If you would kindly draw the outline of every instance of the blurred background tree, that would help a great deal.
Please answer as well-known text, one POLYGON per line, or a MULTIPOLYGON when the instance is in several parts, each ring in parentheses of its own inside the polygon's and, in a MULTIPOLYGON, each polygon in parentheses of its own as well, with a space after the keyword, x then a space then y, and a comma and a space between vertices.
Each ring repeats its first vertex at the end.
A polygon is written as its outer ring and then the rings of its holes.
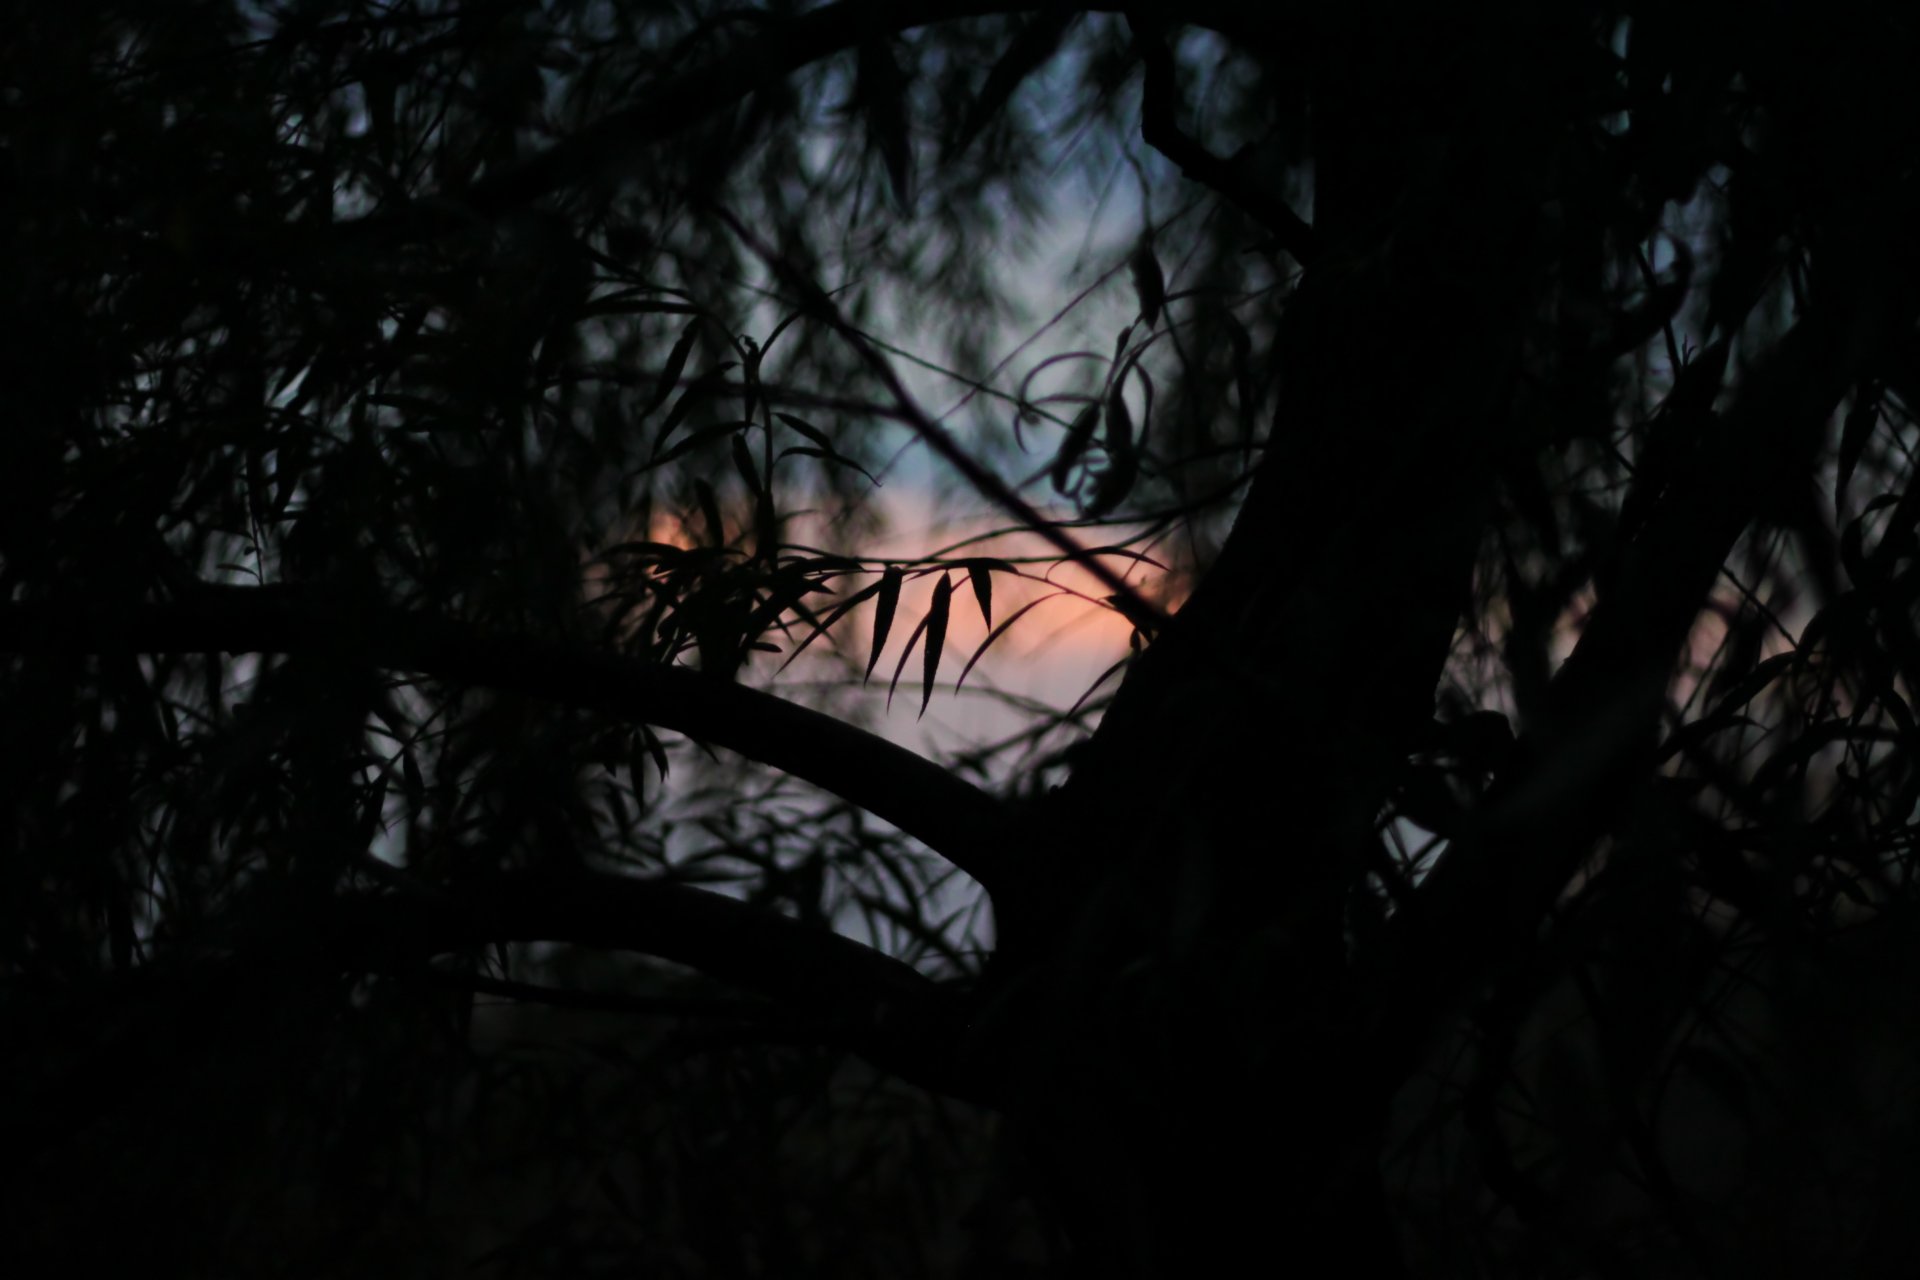
POLYGON ((1374 5, 576 2, 158 3, 13 7, 0 104, 0 406, 0 1097, 7 1247, 32 1271, 83 1264, 239 1274, 1172 1275, 1333 1258, 1362 1275, 1878 1274, 1912 1254, 1915 921, 1915 327, 1914 24, 1891 5, 1374 5), (943 701, 1045 599, 1075 602, 1131 638, 1106 679, 1052 703, 986 687, 1012 731, 911 751, 878 732, 943 701), (967 523, 901 553, 901 512, 938 503, 967 523))

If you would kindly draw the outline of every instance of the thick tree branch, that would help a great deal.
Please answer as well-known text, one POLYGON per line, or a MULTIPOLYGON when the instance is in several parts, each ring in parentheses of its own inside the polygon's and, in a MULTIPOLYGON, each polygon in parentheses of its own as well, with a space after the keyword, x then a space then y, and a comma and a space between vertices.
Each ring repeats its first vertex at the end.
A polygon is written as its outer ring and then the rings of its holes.
POLYGON ((1458 838, 1401 913, 1396 929, 1400 951, 1392 968, 1393 1042, 1378 1056, 1383 1071, 1402 1066, 1472 985, 1533 936, 1610 823, 1623 797, 1645 774, 1674 663, 1736 540, 1780 483, 1783 460, 1802 459, 1845 393, 1888 345, 1910 329, 1917 315, 1913 288, 1897 279, 1882 278, 1841 304, 1817 310, 1788 334, 1767 363, 1749 375, 1731 410, 1673 478, 1625 558, 1618 583, 1597 607, 1578 644, 1549 689, 1545 714, 1515 745, 1516 766, 1495 783, 1481 824, 1458 838))
POLYGON ((826 789, 907 832, 993 891, 1005 881, 998 855, 1006 828, 1000 804, 984 792, 913 752, 837 719, 766 693, 684 669, 639 662, 577 644, 485 631, 477 626, 416 612, 356 609, 338 597, 301 587, 206 587, 195 588, 173 603, 109 607, 40 603, 0 605, 0 652, 271 653, 340 655, 384 669, 417 673, 456 683, 516 692, 568 706, 605 711, 727 748, 826 789))
POLYGON ((711 977, 779 1001, 784 1009, 819 1018, 824 1038, 846 1046, 903 1079, 954 1097, 978 1097, 980 1091, 962 1069, 960 1049, 967 1022, 965 998, 902 963, 846 938, 696 887, 604 873, 568 872, 513 872, 460 884, 430 895, 389 894, 349 901, 327 915, 321 942, 330 961, 348 968, 404 973, 439 955, 506 942, 560 942, 592 948, 638 952, 687 965, 711 977))
POLYGON ((30 1098, 0 1118, 0 1136, 22 1153, 64 1139, 121 1096, 126 1082, 174 1060, 180 1045, 214 1035, 252 1002, 286 1000, 289 981, 348 972, 460 985, 514 997, 649 1016, 771 1017, 814 1042, 847 1048, 907 1082, 955 1098, 992 1103, 989 1089, 960 1052, 968 1021, 964 997, 897 961, 847 939, 697 888, 600 873, 513 872, 430 893, 369 895, 345 900, 317 914, 251 916, 220 956, 177 956, 84 983, 0 986, 6 1043, 38 1046, 59 1068, 29 1073, 30 1098), (546 941, 641 953, 680 963, 770 1000, 718 1001, 611 996, 600 998, 433 970, 428 963, 438 955, 518 941, 546 941))

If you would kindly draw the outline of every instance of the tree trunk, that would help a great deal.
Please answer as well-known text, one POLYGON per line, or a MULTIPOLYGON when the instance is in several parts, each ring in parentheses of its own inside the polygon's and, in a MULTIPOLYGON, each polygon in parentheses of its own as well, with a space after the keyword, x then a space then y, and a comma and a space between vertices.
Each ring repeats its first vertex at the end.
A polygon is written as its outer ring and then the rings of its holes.
POLYGON ((1380 911, 1365 883, 1379 851, 1378 822, 1402 767, 1433 717, 1433 699, 1470 586, 1507 437, 1520 331, 1528 315, 1530 118, 1480 119, 1467 92, 1473 60, 1421 52, 1419 65, 1381 66, 1377 43, 1343 67, 1331 58, 1319 98, 1315 224, 1320 256, 1289 303, 1279 344, 1281 399, 1267 454, 1216 566, 1162 637, 1137 661, 1068 785, 1052 797, 1029 858, 1039 869, 1020 907, 1001 913, 1006 963, 983 1020, 1021 1055, 1009 1083, 1017 1112, 1093 1269, 1103 1275, 1216 1274, 1259 1260, 1338 1259, 1353 1275, 1404 1275, 1381 1189, 1383 1119, 1412 1063, 1369 1060, 1385 998, 1359 935, 1380 911))

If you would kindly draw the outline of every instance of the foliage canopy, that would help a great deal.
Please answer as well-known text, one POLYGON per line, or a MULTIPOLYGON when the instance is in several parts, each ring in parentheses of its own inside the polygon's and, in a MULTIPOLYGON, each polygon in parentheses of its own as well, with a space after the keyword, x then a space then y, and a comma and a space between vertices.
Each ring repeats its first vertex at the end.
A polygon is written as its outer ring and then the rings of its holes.
POLYGON ((1916 1027, 1896 993, 1913 962, 1919 585, 1913 69, 1920 32, 1888 5, 1485 4, 1409 16, 1396 6, 498 0, 160 0, 13 14, 0 115, 6 282, 0 297, 0 1061, 6 1158, 31 1186, 4 1225, 33 1258, 319 1275, 380 1269, 725 1275, 1203 1274, 1254 1249, 1341 1250, 1365 1274, 1647 1275, 1872 1270, 1908 1253, 1916 1027), (993 689, 994 647, 1055 597, 1121 624, 1113 677, 1060 707, 993 689), (965 683, 1019 721, 1006 737, 918 754, 865 727, 937 708, 965 683), (975 517, 945 545, 888 542, 904 494, 975 517), (1063 228, 1085 241, 1075 275, 1042 253, 1063 228))

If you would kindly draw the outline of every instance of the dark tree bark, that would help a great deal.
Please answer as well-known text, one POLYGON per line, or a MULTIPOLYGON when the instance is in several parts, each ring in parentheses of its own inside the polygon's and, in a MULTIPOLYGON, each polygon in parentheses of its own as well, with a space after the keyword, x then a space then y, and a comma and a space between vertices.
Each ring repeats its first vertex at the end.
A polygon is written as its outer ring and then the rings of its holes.
MULTIPOLYGON (((1794 507, 1835 409, 1907 351, 1920 303, 1911 191, 1889 178, 1871 207, 1804 211, 1824 247, 1820 284, 1781 341, 1747 364, 1716 414, 1731 343, 1780 262, 1786 224, 1749 229, 1720 263, 1706 322, 1714 343, 1680 372, 1620 512, 1621 533, 1587 567, 1597 597, 1570 658, 1536 689, 1516 688, 1521 733, 1418 887, 1393 882, 1380 827, 1434 729, 1435 699, 1516 461, 1542 451, 1525 377, 1558 292, 1582 288, 1627 214, 1568 215, 1569 190, 1605 204, 1614 174, 1557 172, 1564 137, 1590 123, 1592 96, 1573 73, 1593 51, 1592 14, 1530 7, 1412 16, 1384 4, 1272 17, 1227 4, 1084 6, 1126 15, 1144 75, 1143 140, 1258 225, 1301 268, 1272 353, 1280 396, 1267 448, 1218 558, 1172 618, 1114 593, 1151 638, 1063 785, 1028 805, 1001 801, 920 757, 827 716, 709 675, 383 604, 375 591, 170 583, 150 596, 0 602, 0 650, 44 665, 178 653, 291 654, 344 669, 417 674, 679 731, 800 777, 895 825, 980 882, 995 907, 999 947, 977 989, 958 993, 847 939, 698 890, 555 866, 341 897, 319 918, 263 916, 211 968, 292 962, 342 972, 419 973, 436 956, 528 940, 643 952, 687 965, 793 1011, 817 1040, 853 1049, 893 1075, 1004 1112, 1091 1276, 1209 1275, 1274 1263, 1407 1275, 1385 1179, 1395 1102, 1450 1034, 1477 1018, 1511 1051, 1517 992, 1567 890, 1665 763, 1658 750, 1675 662, 1744 532, 1794 507), (1314 197, 1310 221, 1185 133, 1168 39, 1176 21, 1203 24, 1309 68, 1314 197)), ((1042 6, 930 0, 830 5, 780 22, 723 66, 665 80, 649 100, 474 184, 458 214, 424 199, 318 233, 337 254, 433 242, 461 219, 500 217, 586 183, 620 180, 638 147, 737 105, 773 77, 912 26, 1042 6)), ((1036 528, 1047 522, 917 408, 867 344, 904 421, 988 498, 1036 528)), ((1592 381, 1673 319, 1661 295, 1599 334, 1560 333, 1592 381)), ((68 1111, 30 1136, 49 1140, 85 1118, 96 1076, 76 1073, 68 1111)), ((786 282, 816 317, 861 338, 797 267, 786 282)), ((1678 154, 1672 184, 1690 191, 1707 158, 1678 154)), ((1064 555, 1091 559, 1063 529, 1047 529, 1064 555)))

